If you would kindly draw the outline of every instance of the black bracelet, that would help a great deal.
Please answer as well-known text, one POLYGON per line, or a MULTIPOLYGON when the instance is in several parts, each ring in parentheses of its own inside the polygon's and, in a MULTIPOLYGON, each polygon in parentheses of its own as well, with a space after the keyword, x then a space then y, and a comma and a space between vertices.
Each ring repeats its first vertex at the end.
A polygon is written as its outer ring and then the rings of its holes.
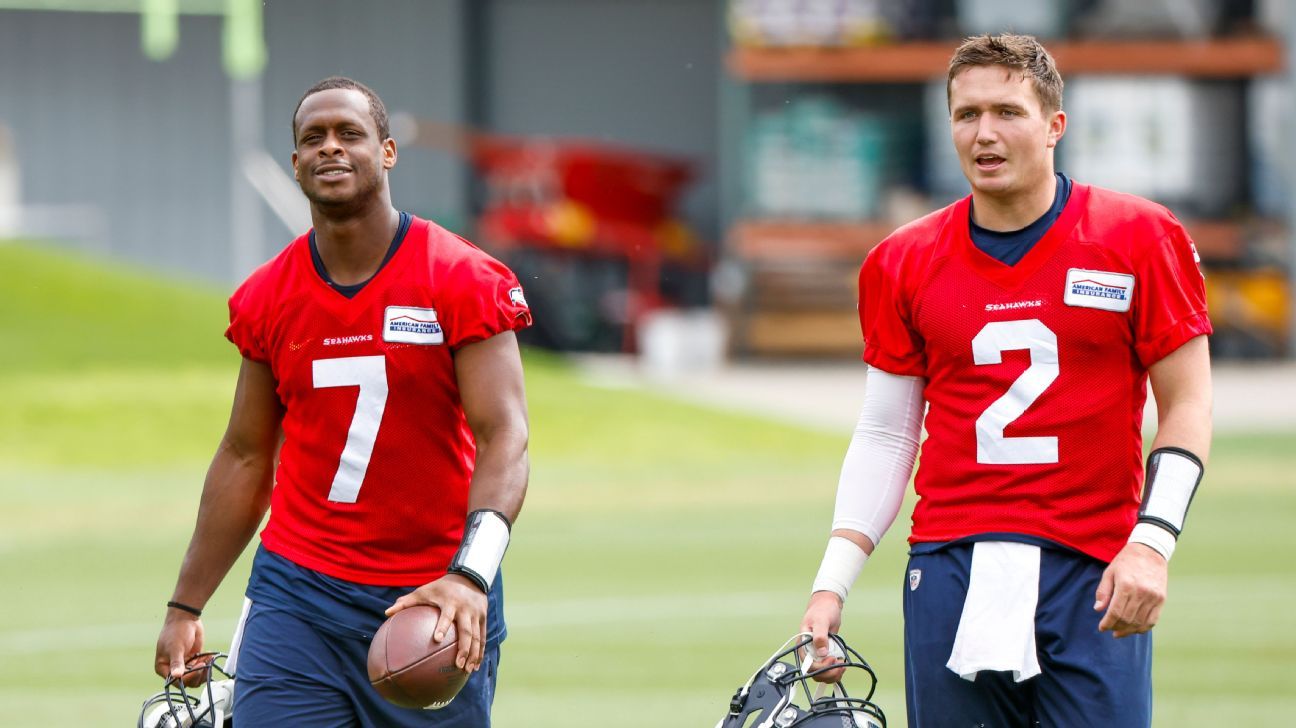
POLYGON ((167 601, 167 607, 177 609, 191 614, 196 617, 202 617, 202 610, 176 601, 167 601))
POLYGON ((490 590, 490 585, 485 581, 484 577, 473 570, 461 565, 452 565, 447 570, 447 574, 456 574, 464 577, 474 584, 485 594, 489 594, 490 590))

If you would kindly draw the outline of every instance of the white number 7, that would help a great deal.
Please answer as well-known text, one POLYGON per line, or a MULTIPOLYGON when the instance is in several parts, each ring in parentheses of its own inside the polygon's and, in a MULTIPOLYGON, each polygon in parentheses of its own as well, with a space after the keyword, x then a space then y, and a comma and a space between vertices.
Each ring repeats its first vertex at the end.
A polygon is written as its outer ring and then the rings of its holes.
POLYGON ((318 360, 313 361, 313 387, 320 388, 347 386, 359 386, 359 392, 353 417, 328 498, 332 502, 355 503, 368 467, 383 414, 388 393, 384 355, 318 360))
POLYGON ((1056 463, 1058 459, 1058 438, 1054 436, 1026 437, 1004 437, 1005 428, 1022 415, 1059 375, 1059 361, 1056 335, 1038 319, 988 323, 971 341, 976 365, 998 364, 1002 362, 1002 352, 1025 349, 1030 352, 1030 366, 1016 379, 1005 393, 988 407, 976 421, 977 462, 987 464, 1033 464, 1056 463))

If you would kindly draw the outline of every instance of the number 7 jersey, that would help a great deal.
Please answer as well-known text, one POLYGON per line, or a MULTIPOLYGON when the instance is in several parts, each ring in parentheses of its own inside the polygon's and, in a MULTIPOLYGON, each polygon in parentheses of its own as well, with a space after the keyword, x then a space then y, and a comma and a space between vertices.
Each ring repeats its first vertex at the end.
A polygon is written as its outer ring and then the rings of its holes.
POLYGON ((1195 250, 1179 222, 1164 208, 1136 197, 1076 183, 1056 223, 1014 267, 1006 265, 976 248, 969 234, 970 197, 900 228, 870 253, 860 273, 860 316, 867 363, 886 372, 925 378, 926 430, 915 486, 918 497, 910 543, 948 541, 981 534, 1014 534, 1047 539, 1109 562, 1125 543, 1136 520, 1143 476, 1141 427, 1149 367, 1190 339, 1211 332, 1195 250))
POLYGON ((531 317, 517 279, 506 267, 466 241, 430 222, 414 218, 394 255, 354 297, 347 298, 323 280, 312 262, 309 233, 255 271, 231 298, 228 337, 245 357, 270 366, 284 410, 283 437, 268 523, 260 536, 266 548, 304 567, 357 583, 387 586, 418 586, 443 574, 461 540, 476 447, 461 406, 453 355, 462 346, 529 325, 531 317))

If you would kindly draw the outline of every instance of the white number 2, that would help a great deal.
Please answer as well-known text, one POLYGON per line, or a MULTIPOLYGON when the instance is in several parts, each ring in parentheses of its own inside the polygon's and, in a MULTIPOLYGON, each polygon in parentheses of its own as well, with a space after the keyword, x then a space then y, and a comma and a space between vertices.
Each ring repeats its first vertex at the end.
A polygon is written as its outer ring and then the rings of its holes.
POLYGON ((317 360, 313 361, 313 386, 317 388, 359 386, 359 392, 355 410, 328 498, 331 502, 356 503, 370 460, 388 396, 388 385, 385 368, 385 356, 377 355, 317 360))
POLYGON ((972 340, 974 360, 977 365, 1001 364, 1002 352, 1025 349, 1030 353, 1030 366, 1015 380, 1007 391, 987 408, 976 421, 977 461, 984 464, 1042 464, 1058 462, 1058 438, 1053 436, 1021 437, 1004 437, 1005 428, 1022 415, 1059 375, 1057 336, 1038 319, 988 323, 972 340))

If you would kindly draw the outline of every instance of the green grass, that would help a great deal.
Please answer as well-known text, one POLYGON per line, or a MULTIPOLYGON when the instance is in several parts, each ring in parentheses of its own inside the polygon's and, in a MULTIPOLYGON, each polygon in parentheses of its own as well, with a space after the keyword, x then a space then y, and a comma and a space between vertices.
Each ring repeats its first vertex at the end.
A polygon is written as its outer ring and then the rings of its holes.
POLYGON ((224 364, 237 361, 237 353, 221 338, 227 320, 221 290, 208 284, 164 284, 151 277, 120 266, 34 247, 0 243, 0 290, 5 291, 2 325, 5 338, 0 349, 0 372, 15 373, 55 370, 62 372, 123 368, 166 371, 178 366, 224 364))
MULTIPOLYGON (((592 388, 557 358, 528 352, 527 371, 533 430, 531 490, 506 563, 511 636, 505 646, 495 716, 500 727, 714 726, 735 687, 795 628, 825 539, 844 438, 709 410, 634 391, 592 388)), ((238 358, 223 340, 224 307, 220 293, 165 283, 28 248, 0 246, 0 284, 9 294, 0 323, 0 389, 0 503, 0 725, 121 725, 133 722, 140 702, 159 686, 150 669, 154 638, 193 519, 204 468, 226 419, 238 358)), ((1171 596, 1156 637, 1157 726, 1287 726, 1296 703, 1286 677, 1296 660, 1296 575, 1287 563, 1296 543, 1289 525, 1295 513, 1293 433, 1220 437, 1172 571, 1171 596)), ((876 666, 883 681, 878 698, 896 726, 904 723, 899 604, 904 551, 900 524, 884 541, 847 607, 844 633, 876 666)), ((209 605, 208 643, 227 646, 248 565, 242 562, 209 605)))

